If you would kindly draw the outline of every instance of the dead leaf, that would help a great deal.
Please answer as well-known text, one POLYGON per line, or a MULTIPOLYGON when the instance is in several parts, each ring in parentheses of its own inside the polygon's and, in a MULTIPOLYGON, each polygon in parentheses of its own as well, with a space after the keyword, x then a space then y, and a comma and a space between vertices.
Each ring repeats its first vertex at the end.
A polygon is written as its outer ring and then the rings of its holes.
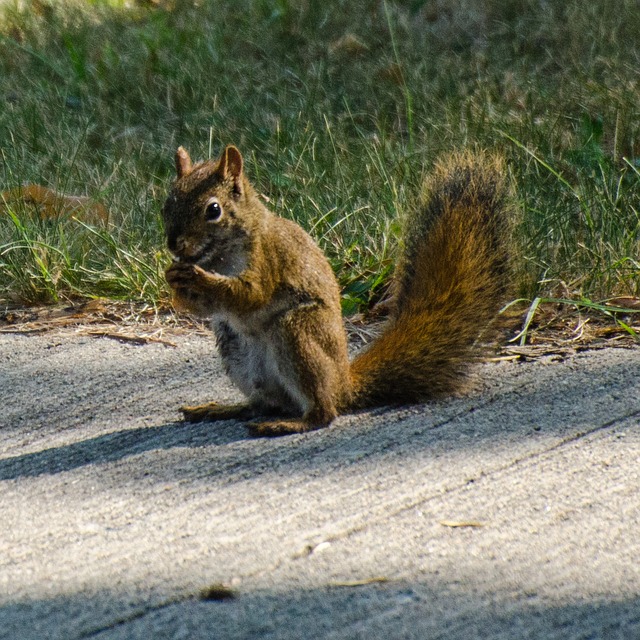
POLYGON ((622 296, 614 298, 607 301, 605 305, 627 309, 636 310, 640 310, 640 298, 628 296, 622 296))
POLYGON ((356 36, 352 33, 348 33, 343 36, 329 45, 329 53, 333 55, 340 54, 346 54, 352 56, 360 55, 368 51, 369 47, 356 36))
POLYGON ((42 219, 55 219, 64 217, 73 218, 91 224, 108 224, 109 213, 103 204, 85 196, 80 196, 63 194, 44 186, 36 184, 26 184, 0 193, 0 210, 21 204, 35 210, 36 215, 42 219))

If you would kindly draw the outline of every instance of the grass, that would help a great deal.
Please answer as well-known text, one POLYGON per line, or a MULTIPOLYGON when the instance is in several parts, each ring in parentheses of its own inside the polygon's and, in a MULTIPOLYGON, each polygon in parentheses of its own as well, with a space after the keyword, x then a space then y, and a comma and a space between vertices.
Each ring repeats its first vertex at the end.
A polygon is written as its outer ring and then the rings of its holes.
POLYGON ((452 149, 478 145, 506 155, 523 214, 514 238, 517 255, 519 296, 601 300, 617 295, 640 296, 640 17, 636 0, 593 0, 489 0, 481 5, 469 0, 337 0, 333 2, 261 0, 210 3, 184 0, 108 1, 0 0, 0 190, 31 181, 100 199, 110 207, 113 225, 102 230, 70 220, 40 221, 18 209, 0 219, 0 300, 32 303, 98 296, 162 303, 168 296, 162 273, 167 260, 159 212, 173 172, 173 151, 181 143, 198 159, 217 154, 225 143, 236 143, 246 156, 249 175, 279 213, 297 220, 314 235, 328 255, 343 287, 345 312, 352 312, 378 300, 393 266, 400 219, 418 193, 422 177, 440 154, 452 149))

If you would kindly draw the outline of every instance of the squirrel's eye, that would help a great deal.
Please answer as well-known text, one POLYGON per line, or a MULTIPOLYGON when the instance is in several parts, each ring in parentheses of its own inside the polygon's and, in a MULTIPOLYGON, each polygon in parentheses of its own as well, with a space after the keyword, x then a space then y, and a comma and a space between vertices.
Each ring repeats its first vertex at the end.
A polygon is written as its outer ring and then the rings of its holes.
POLYGON ((210 201, 208 201, 205 207, 205 214, 207 221, 217 222, 221 218, 222 214, 222 208, 220 204, 217 199, 212 198, 210 201))

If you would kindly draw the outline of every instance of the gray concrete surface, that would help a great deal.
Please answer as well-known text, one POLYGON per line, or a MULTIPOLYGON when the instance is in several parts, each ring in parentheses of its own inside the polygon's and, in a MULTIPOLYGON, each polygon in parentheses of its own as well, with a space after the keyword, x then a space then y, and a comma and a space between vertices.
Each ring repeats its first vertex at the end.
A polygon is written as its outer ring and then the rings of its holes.
POLYGON ((640 349, 612 349, 583 353, 563 360, 481 365, 477 390, 466 397, 432 405, 388 409, 340 418, 329 430, 272 440, 249 439, 241 423, 184 425, 176 409, 182 403, 237 397, 221 373, 211 341, 197 336, 176 338, 177 348, 156 344, 140 346, 87 337, 5 335, 0 335, 0 637, 15 639, 317 639, 640 639, 640 349), (235 598, 218 601, 200 599, 202 589, 219 583, 231 589, 235 598), (456 523, 474 523, 481 526, 451 527, 456 523))

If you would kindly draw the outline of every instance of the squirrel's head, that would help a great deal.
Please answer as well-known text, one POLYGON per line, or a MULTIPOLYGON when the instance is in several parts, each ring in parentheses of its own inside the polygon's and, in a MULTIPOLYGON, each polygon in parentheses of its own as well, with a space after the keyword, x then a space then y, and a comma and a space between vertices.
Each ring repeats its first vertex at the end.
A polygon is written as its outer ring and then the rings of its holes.
POLYGON ((261 217, 260 207, 256 206, 255 192, 244 176, 242 155, 235 146, 227 146, 218 160, 193 164, 187 151, 182 147, 178 148, 175 158, 177 176, 163 208, 163 216, 168 247, 177 259, 197 264, 207 270, 229 275, 243 268, 243 259, 251 242, 252 232, 261 217))

